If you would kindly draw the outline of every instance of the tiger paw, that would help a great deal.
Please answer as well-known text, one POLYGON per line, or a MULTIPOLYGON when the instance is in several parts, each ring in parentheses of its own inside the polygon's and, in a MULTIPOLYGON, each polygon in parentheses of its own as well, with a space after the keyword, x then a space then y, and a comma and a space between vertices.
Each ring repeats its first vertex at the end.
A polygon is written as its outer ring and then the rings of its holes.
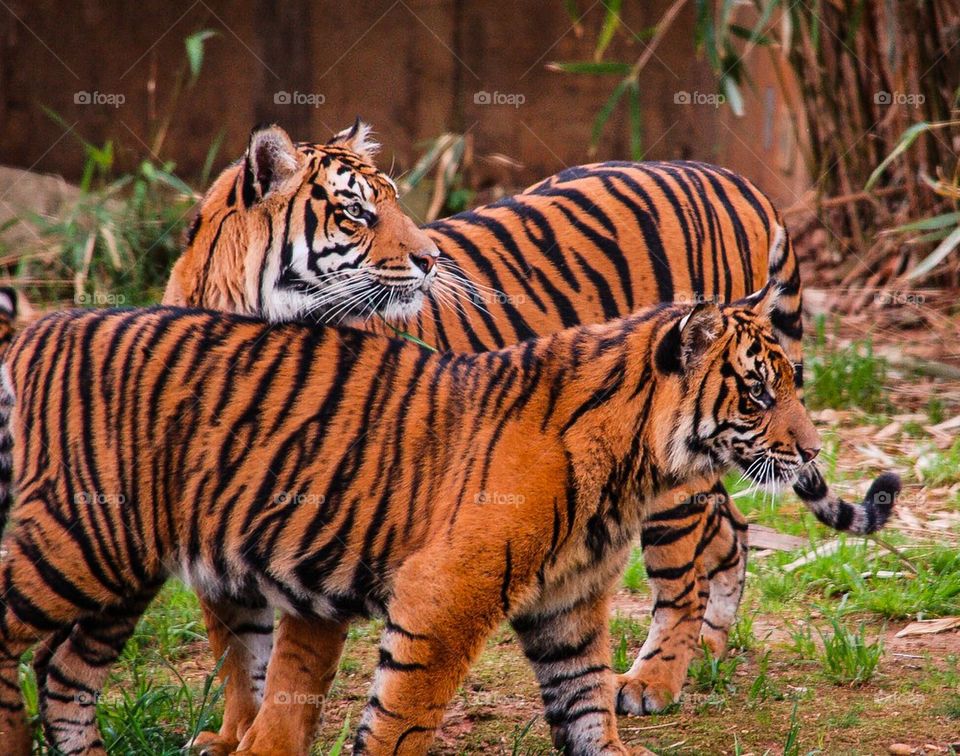
POLYGON ((225 738, 216 732, 205 731, 199 733, 194 739, 187 744, 185 751, 196 756, 227 756, 235 751, 239 745, 238 741, 225 738))
POLYGON ((660 712, 672 705, 679 700, 680 692, 680 686, 672 686, 668 681, 657 681, 646 679, 644 674, 636 674, 617 675, 616 682, 617 691, 616 708, 618 714, 628 714, 638 716, 660 712))
POLYGON ((700 640, 699 638, 701 648, 705 647, 712 658, 722 658, 726 656, 728 635, 728 630, 724 629, 714 628, 704 623, 701 629, 700 640))

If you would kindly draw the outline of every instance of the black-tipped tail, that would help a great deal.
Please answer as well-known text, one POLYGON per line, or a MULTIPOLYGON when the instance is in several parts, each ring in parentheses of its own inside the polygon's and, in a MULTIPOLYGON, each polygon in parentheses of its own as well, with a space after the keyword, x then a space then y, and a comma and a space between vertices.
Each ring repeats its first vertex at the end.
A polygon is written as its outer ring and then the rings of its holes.
POLYGON ((831 491, 817 466, 812 464, 804 467, 794 487, 796 494, 821 523, 836 530, 864 535, 878 531, 885 525, 896 503, 896 499, 901 490, 900 477, 891 472, 884 472, 873 481, 863 501, 858 504, 851 504, 840 498, 831 491))

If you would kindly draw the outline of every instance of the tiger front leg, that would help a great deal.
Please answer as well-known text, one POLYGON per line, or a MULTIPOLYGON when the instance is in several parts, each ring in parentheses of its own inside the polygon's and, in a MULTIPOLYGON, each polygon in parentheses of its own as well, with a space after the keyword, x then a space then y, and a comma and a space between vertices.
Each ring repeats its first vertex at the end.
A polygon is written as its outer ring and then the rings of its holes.
POLYGON ((660 711, 678 701, 692 659, 697 650, 710 588, 701 550, 705 539, 712 538, 722 526, 718 519, 709 516, 714 498, 707 488, 708 492, 672 491, 656 500, 643 526, 642 541, 644 560, 654 602, 651 629, 630 671, 617 677, 616 709, 619 713, 641 715, 660 711))
POLYGON ((609 614, 609 595, 605 593, 598 597, 560 607, 536 607, 512 618, 511 622, 519 637, 523 650, 537 677, 554 746, 560 751, 574 755, 650 753, 644 749, 628 749, 619 738, 613 702, 615 683, 609 664, 610 649, 608 624, 609 614))

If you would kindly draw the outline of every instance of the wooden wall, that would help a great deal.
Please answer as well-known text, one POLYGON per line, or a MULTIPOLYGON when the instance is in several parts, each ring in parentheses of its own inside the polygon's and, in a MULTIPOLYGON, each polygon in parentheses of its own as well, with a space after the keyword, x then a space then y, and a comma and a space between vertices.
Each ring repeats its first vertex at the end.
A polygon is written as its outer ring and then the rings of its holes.
MULTIPOLYGON (((572 164, 585 162, 592 121, 616 80, 556 74, 545 69, 547 61, 589 58, 603 11, 596 3, 583 20, 587 32, 578 39, 560 0, 354 0, 347 2, 228 0, 8 0, 0 14, 0 162, 78 178, 84 160, 79 138, 98 145, 112 139, 122 164, 129 166, 152 146, 185 59, 183 38, 200 29, 215 29, 198 83, 182 91, 160 157, 175 160, 179 174, 193 180, 216 134, 225 134, 218 167, 242 154, 251 125, 268 120, 283 124, 296 139, 321 139, 361 115, 373 123, 385 148, 381 163, 399 173, 422 151, 424 141, 447 130, 471 131, 478 157, 500 152, 523 165, 510 179, 522 185, 572 164), (477 103, 479 91, 509 96, 515 104, 477 103), (101 94, 101 104, 76 102, 84 92, 101 94), (57 112, 65 124, 54 122, 44 108, 57 112), (283 103, 285 92, 300 103, 283 103)), ((756 89, 747 91, 747 117, 738 120, 725 108, 675 102, 678 92, 712 94, 714 85, 706 66, 692 53, 692 2, 660 46, 643 75, 642 106, 648 159, 691 158, 723 163, 751 177, 783 204, 791 204, 807 182, 792 157, 789 124, 766 50, 750 57, 756 89)), ((610 123, 596 158, 627 158, 629 149, 624 114, 618 112, 610 123)), ((655 24, 669 2, 625 2, 625 24, 639 33, 655 24)), ((635 60, 646 43, 617 41, 608 57, 635 60)))

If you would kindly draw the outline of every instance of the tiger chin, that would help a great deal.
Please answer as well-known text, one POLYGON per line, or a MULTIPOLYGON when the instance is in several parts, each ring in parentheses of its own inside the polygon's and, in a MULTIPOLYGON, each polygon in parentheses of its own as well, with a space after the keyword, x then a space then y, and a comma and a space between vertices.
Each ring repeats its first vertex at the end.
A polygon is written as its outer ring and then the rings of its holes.
MULTIPOLYGON (((608 605, 636 537, 655 538, 662 527, 698 541, 710 523, 701 500, 664 502, 664 492, 689 484, 696 490, 703 470, 732 467, 736 454, 815 455, 820 441, 796 394, 792 364, 778 344, 760 303, 735 306, 658 307, 600 325, 575 328, 489 354, 432 354, 409 342, 353 331, 171 308, 59 312, 29 326, 8 349, 2 407, 10 413, 17 497, 0 559, 0 723, 6 753, 28 755, 33 739, 18 688, 19 656, 44 640, 39 710, 51 748, 103 755, 92 704, 141 614, 171 572, 183 574, 213 607, 264 605, 281 610, 277 649, 267 671, 262 705, 238 747, 246 754, 307 754, 320 708, 284 706, 291 695, 324 697, 330 688, 350 620, 372 614, 386 618, 377 668, 354 753, 426 753, 447 704, 498 623, 509 619, 540 685, 554 746, 571 754, 627 754, 616 730, 615 679, 609 667, 608 605)), ((676 579, 703 581, 702 565, 690 563, 676 579)), ((690 628, 682 642, 694 646, 700 628, 690 628)))

